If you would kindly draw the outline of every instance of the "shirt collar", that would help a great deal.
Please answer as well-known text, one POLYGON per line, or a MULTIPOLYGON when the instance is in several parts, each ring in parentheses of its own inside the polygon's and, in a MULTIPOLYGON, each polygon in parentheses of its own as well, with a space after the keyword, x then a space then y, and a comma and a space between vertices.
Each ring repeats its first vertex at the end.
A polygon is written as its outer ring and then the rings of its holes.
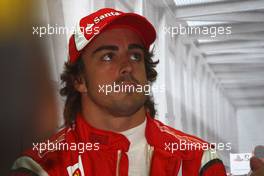
MULTIPOLYGON (((89 143, 87 142, 94 143, 99 143, 100 145, 100 150, 109 149, 117 150, 121 150, 127 152, 129 148, 130 144, 129 140, 122 134, 105 130, 98 129, 94 127, 93 127, 88 123, 85 121, 84 117, 80 114, 78 114, 76 118, 76 123, 77 137, 79 137, 79 141, 89 143)), ((146 115, 146 120, 145 133, 145 137, 147 141, 147 143, 151 145, 152 146, 157 146, 160 148, 164 148, 164 144, 166 141, 165 139, 161 137, 159 133, 161 132, 159 128, 156 123, 157 123, 147 112, 146 115)))
POLYGON ((77 136, 79 137, 79 141, 87 143, 99 143, 100 147, 100 151, 105 149, 107 150, 111 149, 116 150, 121 150, 127 152, 129 148, 130 143, 127 138, 123 135, 118 133, 113 132, 99 129, 93 127, 88 123, 85 121, 84 117, 80 114, 78 114, 76 118, 76 126, 77 136))

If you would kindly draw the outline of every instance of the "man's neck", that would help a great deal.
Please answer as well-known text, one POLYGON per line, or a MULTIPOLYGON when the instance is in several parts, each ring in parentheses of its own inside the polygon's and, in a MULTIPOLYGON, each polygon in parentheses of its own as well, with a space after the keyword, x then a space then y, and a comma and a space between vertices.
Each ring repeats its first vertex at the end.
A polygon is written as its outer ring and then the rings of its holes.
POLYGON ((89 102, 89 106, 86 101, 82 101, 83 104, 82 109, 82 113, 86 121, 92 126, 98 129, 116 132, 121 132, 135 127, 143 123, 145 119, 145 110, 144 106, 140 108, 137 112, 129 116, 123 116, 117 117, 112 115, 106 111, 101 109, 101 108, 94 104, 92 106, 89 102))

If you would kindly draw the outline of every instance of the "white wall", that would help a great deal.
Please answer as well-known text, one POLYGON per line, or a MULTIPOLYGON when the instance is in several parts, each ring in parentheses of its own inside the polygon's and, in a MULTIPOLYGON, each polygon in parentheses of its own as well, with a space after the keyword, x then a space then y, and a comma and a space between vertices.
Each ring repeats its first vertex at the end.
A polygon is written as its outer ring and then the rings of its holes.
POLYGON ((260 145, 260 144, 264 145, 264 107, 260 108, 256 108, 240 109, 237 112, 238 128, 239 148, 239 152, 251 152, 256 145, 260 145))

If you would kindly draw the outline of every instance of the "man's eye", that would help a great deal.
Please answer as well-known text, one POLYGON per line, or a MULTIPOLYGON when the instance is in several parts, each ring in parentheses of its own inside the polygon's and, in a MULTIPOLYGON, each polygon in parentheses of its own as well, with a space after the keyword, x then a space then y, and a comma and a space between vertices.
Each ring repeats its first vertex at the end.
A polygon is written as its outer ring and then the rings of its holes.
POLYGON ((142 54, 138 53, 134 53, 132 54, 131 54, 130 58, 132 59, 130 60, 139 61, 142 59, 142 54))
POLYGON ((101 60, 106 61, 111 61, 113 57, 114 54, 112 53, 108 53, 104 55, 101 57, 101 60))

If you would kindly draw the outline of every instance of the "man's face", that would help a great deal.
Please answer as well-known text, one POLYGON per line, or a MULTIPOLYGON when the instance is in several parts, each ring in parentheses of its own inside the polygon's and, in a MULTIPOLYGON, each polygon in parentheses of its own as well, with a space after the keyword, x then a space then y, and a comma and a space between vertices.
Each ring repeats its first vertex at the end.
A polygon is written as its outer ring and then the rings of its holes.
POLYGON ((147 84, 144 59, 144 46, 138 35, 134 32, 132 30, 116 28, 117 29, 108 30, 99 35, 96 39, 93 40, 91 44, 87 46, 83 52, 82 57, 85 67, 85 72, 84 77, 86 89, 86 94, 81 94, 84 96, 102 109, 115 116, 128 116, 133 114, 143 107, 146 100, 145 92, 131 91, 133 86, 141 85, 142 87, 147 84), (114 87, 114 83, 119 86, 120 90, 114 87), (122 85, 124 89, 121 91, 122 85), (127 89, 129 85, 130 89, 127 89))

